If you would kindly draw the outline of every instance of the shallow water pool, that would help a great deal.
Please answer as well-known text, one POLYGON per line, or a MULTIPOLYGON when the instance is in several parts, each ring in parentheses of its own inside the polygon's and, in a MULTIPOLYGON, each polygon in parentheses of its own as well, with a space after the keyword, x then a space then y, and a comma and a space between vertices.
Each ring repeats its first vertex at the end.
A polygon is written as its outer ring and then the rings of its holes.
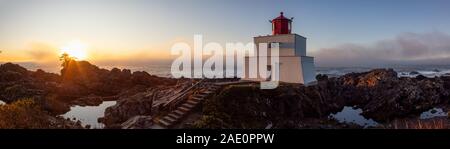
POLYGON ((92 129, 93 128, 103 128, 105 124, 99 123, 97 119, 104 116, 105 109, 116 104, 116 101, 106 101, 104 102, 98 106, 74 106, 70 108, 70 111, 62 115, 62 117, 67 118, 79 120, 83 126, 90 125, 92 129))

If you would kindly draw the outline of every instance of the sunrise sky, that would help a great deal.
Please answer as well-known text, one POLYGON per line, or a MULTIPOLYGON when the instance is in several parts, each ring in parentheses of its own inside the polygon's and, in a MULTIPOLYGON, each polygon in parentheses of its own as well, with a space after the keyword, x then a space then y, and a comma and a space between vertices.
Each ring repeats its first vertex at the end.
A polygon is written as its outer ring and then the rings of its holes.
POLYGON ((56 63, 58 55, 65 49, 86 49, 85 53, 79 53, 84 59, 105 63, 119 61, 162 61, 170 59, 170 47, 177 42, 192 42, 194 34, 202 34, 205 42, 251 42, 254 36, 271 34, 271 26, 268 20, 278 16, 280 11, 284 11, 286 16, 295 18, 293 24, 293 32, 308 37, 308 53, 316 57, 317 66, 387 65, 392 64, 448 64, 450 57, 450 1, 444 0, 290 0, 126 0, 0 0, 0 62, 12 61, 17 62, 56 63))

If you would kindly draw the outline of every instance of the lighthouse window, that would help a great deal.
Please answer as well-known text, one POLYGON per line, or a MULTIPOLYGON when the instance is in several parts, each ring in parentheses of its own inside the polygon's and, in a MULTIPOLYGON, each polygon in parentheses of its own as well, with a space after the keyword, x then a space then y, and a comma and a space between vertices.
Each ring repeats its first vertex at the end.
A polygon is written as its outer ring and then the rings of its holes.
POLYGON ((279 46, 280 48, 282 43, 278 42, 272 42, 268 43, 268 48, 273 48, 277 46, 274 44, 278 44, 278 48, 279 46), (272 47, 272 45, 273 45, 273 46, 272 47))

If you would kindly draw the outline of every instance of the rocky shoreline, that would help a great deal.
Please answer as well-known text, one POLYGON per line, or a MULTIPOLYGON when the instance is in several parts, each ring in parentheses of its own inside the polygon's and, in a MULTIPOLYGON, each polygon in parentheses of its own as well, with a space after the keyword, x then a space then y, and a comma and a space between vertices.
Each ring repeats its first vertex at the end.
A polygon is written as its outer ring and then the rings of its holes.
MULTIPOLYGON (((335 113, 342 110, 346 106, 356 107, 362 109, 362 115, 380 122, 389 124, 393 120, 417 117, 420 113, 436 107, 448 107, 450 84, 450 77, 445 77, 427 78, 423 77, 409 78, 398 78, 396 72, 391 69, 376 69, 371 71, 362 73, 352 73, 339 77, 328 78, 327 76, 319 75, 317 77, 318 82, 314 85, 307 86, 296 84, 281 84, 281 86, 273 90, 260 90, 258 84, 253 84, 229 86, 214 98, 205 102, 203 118, 197 122, 193 126, 197 128, 263 128, 270 123, 276 128, 321 128, 325 126, 320 124, 326 122, 330 113, 335 113), (314 126, 303 123, 312 119, 322 120, 314 126)), ((341 126, 337 125, 334 127, 338 128, 341 126)))
MULTIPOLYGON (((448 108, 450 97, 450 76, 428 78, 420 75, 414 78, 399 77, 393 69, 376 69, 368 72, 358 73, 351 73, 338 77, 329 77, 325 75, 317 75, 317 81, 314 85, 306 86, 299 84, 291 84, 281 83, 279 87, 273 90, 260 90, 257 83, 249 83, 237 85, 227 85, 203 102, 201 106, 191 113, 199 115, 182 122, 177 128, 266 128, 270 126, 270 128, 361 128, 350 124, 341 124, 329 118, 330 113, 340 112, 345 106, 350 106, 360 108, 364 117, 373 119, 387 125, 381 128, 393 128, 386 126, 397 120, 417 117, 420 113, 436 107, 448 108)), ((71 106, 98 106, 104 101, 117 101, 116 105, 106 108, 105 116, 99 119, 108 128, 122 128, 126 129, 145 128, 150 128, 155 124, 155 120, 168 111, 163 106, 167 101, 177 97, 199 80, 162 78, 141 71, 135 72, 125 69, 121 70, 116 68, 110 70, 102 69, 85 61, 79 61, 71 60, 64 64, 60 75, 46 72, 41 70, 30 71, 16 64, 8 63, 0 65, 0 100, 10 104, 26 99, 31 100, 37 104, 48 117, 46 119, 55 123, 69 122, 76 124, 71 126, 62 125, 58 128, 81 128, 79 124, 70 120, 59 118, 57 116, 69 111, 71 106)), ((193 94, 209 86, 202 86, 188 94, 193 94)))
POLYGON ((120 70, 116 68, 111 70, 102 69, 85 61, 79 61, 71 60, 61 71, 61 75, 45 72, 39 69, 36 71, 30 71, 17 64, 7 63, 0 65, 0 100, 8 104, 27 99, 31 100, 36 103, 50 116, 54 118, 69 111, 71 106, 77 105, 82 106, 98 106, 104 101, 118 100, 122 98, 131 96, 137 93, 143 92, 151 88, 176 88, 175 85, 188 81, 184 79, 174 79, 157 77, 141 71, 136 72, 132 72, 126 69, 120 70))

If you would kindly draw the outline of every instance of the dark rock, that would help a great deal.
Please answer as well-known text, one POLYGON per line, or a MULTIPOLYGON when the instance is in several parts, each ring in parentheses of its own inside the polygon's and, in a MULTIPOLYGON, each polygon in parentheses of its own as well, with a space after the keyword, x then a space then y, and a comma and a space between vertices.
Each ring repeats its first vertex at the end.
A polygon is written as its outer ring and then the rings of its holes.
POLYGON ((144 92, 136 94, 130 97, 124 97, 118 100, 116 105, 107 108, 105 112, 105 116, 98 120, 102 120, 103 123, 108 126, 109 125, 117 124, 118 123, 122 123, 132 117, 140 115, 150 115, 151 113, 153 101, 153 94, 144 92))
POLYGON ((423 80, 427 78, 428 77, 426 77, 422 75, 419 75, 415 77, 417 78, 415 79, 419 80, 423 80))
POLYGON ((103 98, 99 96, 93 95, 90 95, 80 98, 77 99, 72 101, 71 103, 72 105, 87 106, 97 106, 101 104, 102 102, 103 104, 103 98))
POLYGON ((8 72, 6 71, 17 72, 19 74, 25 75, 29 74, 29 71, 25 68, 24 68, 17 64, 7 63, 0 65, 0 72, 8 72))
POLYGON ((320 74, 316 75, 316 80, 319 81, 324 81, 328 80, 328 76, 324 74, 320 74))
POLYGON ((420 73, 416 71, 412 71, 408 74, 411 75, 419 75, 420 73))
POLYGON ((438 110, 432 109, 430 112, 433 114, 435 114, 437 111, 438 110))
POLYGON ((138 85, 142 85, 146 87, 149 87, 161 85, 175 85, 176 81, 175 79, 157 77, 141 71, 132 73, 130 70, 125 69, 121 71, 120 69, 114 68, 110 71, 100 68, 85 61, 71 61, 67 66, 61 70, 62 77, 63 83, 62 92, 66 94, 70 94, 72 96, 85 96, 89 94, 94 94, 100 96, 111 96, 116 95, 123 91, 138 85))
POLYGON ((172 99, 181 93, 186 89, 191 86, 191 82, 187 81, 179 80, 176 86, 161 86, 146 88, 143 85, 142 88, 132 88, 126 91, 121 93, 116 105, 113 106, 106 109, 105 113, 105 117, 98 119, 102 122, 109 128, 115 127, 135 116, 152 116, 159 113, 162 105, 166 103, 168 100, 172 99))
POLYGON ((149 129, 153 124, 153 120, 151 116, 134 116, 125 122, 121 124, 121 128, 124 129, 149 129))
POLYGON ((29 71, 19 65, 10 63, 5 63, 7 64, 0 65, 0 100, 10 103, 20 99, 25 99, 25 98, 38 100, 42 100, 50 93, 56 89, 55 83, 50 83, 50 81, 58 81, 59 77, 53 74, 43 72, 42 70, 38 70, 35 72, 29 71))
POLYGON ((222 91, 215 99, 206 101, 204 109, 205 116, 197 122, 197 126, 201 128, 263 128, 267 120, 275 123, 277 128, 296 128, 299 126, 289 124, 293 121, 295 123, 300 122, 306 118, 322 118, 326 117, 331 113, 337 112, 345 106, 355 106, 360 107, 363 111, 362 115, 367 118, 371 118, 379 122, 389 121, 393 119, 415 115, 441 104, 445 104, 449 98, 449 78, 442 77, 432 78, 398 78, 396 72, 391 69, 376 69, 368 72, 358 73, 351 73, 338 78, 333 78, 323 79, 315 85, 307 86, 291 84, 282 84, 277 88, 273 90, 259 90, 258 85, 250 86, 246 85, 229 87, 222 91), (266 112, 266 117, 259 114, 266 112))

